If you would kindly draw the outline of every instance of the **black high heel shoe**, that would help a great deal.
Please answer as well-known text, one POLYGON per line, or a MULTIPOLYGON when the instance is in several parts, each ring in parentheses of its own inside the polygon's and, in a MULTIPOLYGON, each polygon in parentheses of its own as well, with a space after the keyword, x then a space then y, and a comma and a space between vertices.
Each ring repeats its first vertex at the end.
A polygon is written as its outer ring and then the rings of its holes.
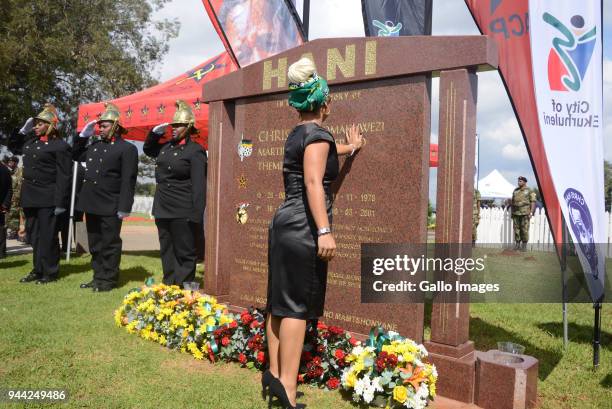
POLYGON ((277 379, 272 374, 268 368, 262 375, 261 379, 262 393, 262 399, 266 401, 266 396, 269 392, 268 391, 272 379, 277 379))
POLYGON ((280 401, 283 408, 288 409, 297 409, 297 406, 293 406, 290 402, 283 384, 281 382, 278 378, 274 378, 270 381, 269 390, 269 402, 268 407, 271 408, 272 406, 272 396, 277 397, 280 401))

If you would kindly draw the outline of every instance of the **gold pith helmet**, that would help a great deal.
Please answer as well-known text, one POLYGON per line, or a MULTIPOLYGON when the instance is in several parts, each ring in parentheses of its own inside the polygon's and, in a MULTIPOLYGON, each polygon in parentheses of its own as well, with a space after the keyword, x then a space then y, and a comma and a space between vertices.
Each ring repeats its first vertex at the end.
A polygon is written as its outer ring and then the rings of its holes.
POLYGON ((103 112, 98 120, 98 123, 105 121, 113 122, 113 128, 110 134, 114 134, 115 129, 119 129, 121 133, 127 133, 127 130, 121 125, 120 120, 120 113, 119 108, 115 105, 111 103, 107 102, 105 105, 105 111, 103 112))
POLYGON ((176 110, 172 120, 171 125, 185 125, 192 128, 195 128, 195 116, 191 108, 185 101, 181 100, 176 100, 176 110))
POLYGON ((49 135, 52 131, 52 130, 57 128, 57 123, 58 125, 59 120, 56 108, 50 103, 45 103, 43 110, 34 118, 36 119, 44 121, 50 124, 45 135, 49 135))

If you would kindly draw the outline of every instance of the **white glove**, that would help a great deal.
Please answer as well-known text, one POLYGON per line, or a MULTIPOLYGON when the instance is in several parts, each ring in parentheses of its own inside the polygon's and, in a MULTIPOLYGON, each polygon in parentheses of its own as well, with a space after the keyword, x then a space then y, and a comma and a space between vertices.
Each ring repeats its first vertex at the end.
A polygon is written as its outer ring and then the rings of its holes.
POLYGON ((26 135, 32 131, 34 123, 34 119, 31 117, 27 119, 22 128, 20 129, 19 133, 26 135))
POLYGON ((118 211, 117 214, 118 218, 122 220, 130 216, 130 213, 128 212, 124 212, 118 211))
POLYGON ((66 211, 66 209, 64 208, 56 207, 54 210, 54 215, 56 216, 60 215, 66 211))
POLYGON ((165 133, 167 126, 168 128, 169 123, 163 123, 154 127, 152 131, 157 134, 159 135, 163 135, 165 133))
POLYGON ((86 124, 82 130, 79 135, 80 138, 87 138, 91 137, 94 133, 94 129, 97 122, 97 120, 93 120, 86 124))

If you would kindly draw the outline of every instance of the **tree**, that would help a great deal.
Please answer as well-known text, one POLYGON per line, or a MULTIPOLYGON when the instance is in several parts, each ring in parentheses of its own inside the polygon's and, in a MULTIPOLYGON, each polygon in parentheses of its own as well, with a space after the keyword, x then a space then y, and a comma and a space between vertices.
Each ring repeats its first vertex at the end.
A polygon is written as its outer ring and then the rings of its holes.
POLYGON ((145 182, 149 181, 155 177, 155 172, 156 160, 144 154, 139 155, 138 170, 138 178, 143 180, 145 182))
POLYGON ((177 20, 153 21, 153 13, 162 8, 169 0, 3 0, 0 9, 0 104, 0 137, 5 136, 31 116, 39 111, 45 102, 52 102, 60 112, 65 132, 71 132, 75 129, 79 104, 110 99, 129 94, 152 85, 156 82, 150 73, 168 50, 168 41, 177 35, 180 26, 177 20))
POLYGON ((605 204, 605 209, 610 211, 612 204, 612 163, 605 160, 604 165, 604 182, 605 204))

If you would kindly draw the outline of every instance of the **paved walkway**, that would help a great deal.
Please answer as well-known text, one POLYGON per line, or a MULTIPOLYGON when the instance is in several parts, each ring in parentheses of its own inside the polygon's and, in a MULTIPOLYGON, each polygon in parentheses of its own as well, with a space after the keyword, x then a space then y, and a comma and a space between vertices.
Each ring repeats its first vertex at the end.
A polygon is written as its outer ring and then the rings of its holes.
MULTIPOLYGON (((159 250, 159 243, 157 229, 153 223, 150 225, 134 225, 127 223, 122 226, 121 236, 123 241, 123 251, 136 251, 159 250)), ((32 251, 31 246, 20 242, 16 240, 7 240, 7 255, 13 255, 29 253, 32 251)))

